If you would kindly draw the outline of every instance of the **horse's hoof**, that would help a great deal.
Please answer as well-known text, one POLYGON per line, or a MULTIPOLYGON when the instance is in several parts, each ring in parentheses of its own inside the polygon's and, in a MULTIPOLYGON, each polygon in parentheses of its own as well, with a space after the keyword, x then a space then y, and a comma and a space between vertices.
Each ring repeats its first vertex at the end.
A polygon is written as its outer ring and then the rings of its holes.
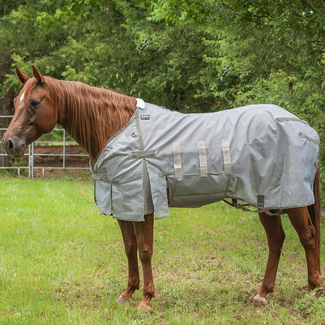
POLYGON ((263 297, 258 294, 253 298, 253 300, 254 306, 257 307, 262 307, 260 306, 265 305, 267 304, 267 300, 263 297))
POLYGON ((153 309, 150 305, 144 304, 146 303, 141 302, 138 307, 138 310, 142 312, 143 313, 147 313, 151 314, 153 313, 153 309))
POLYGON ((315 297, 318 298, 322 296, 325 296, 325 287, 323 286, 322 286, 318 288, 315 294, 315 297))
POLYGON ((117 300, 118 303, 123 304, 128 303, 126 302, 132 301, 132 298, 122 296, 121 294, 117 300))

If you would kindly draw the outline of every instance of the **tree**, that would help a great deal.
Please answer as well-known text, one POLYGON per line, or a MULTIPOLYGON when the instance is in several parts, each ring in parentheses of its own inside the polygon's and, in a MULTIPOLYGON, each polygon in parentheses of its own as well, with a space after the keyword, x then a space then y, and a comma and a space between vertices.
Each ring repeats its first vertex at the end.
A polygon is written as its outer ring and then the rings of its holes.
POLYGON ((303 80, 312 78, 319 87, 324 86, 324 56, 325 50, 324 46, 325 36, 325 5, 323 1, 309 0, 296 1, 292 0, 280 1, 274 1, 260 0, 256 1, 248 0, 243 1, 231 0, 206 0, 202 1, 194 0, 159 0, 153 3, 154 9, 151 19, 157 21, 164 20, 177 22, 181 24, 188 22, 206 26, 210 29, 219 29, 223 31, 223 36, 227 41, 227 52, 231 61, 235 62, 246 78, 250 76, 261 77, 280 70, 303 80))
MULTIPOLYGON (((221 41, 218 33, 195 26, 184 26, 161 22, 148 21, 151 12, 149 1, 103 1, 99 0, 83 1, 56 1, 34 1, 30 7, 27 3, 15 7, 4 15, 1 22, 2 29, 8 36, 6 40, 13 62, 25 71, 30 70, 30 63, 35 64, 44 74, 59 78, 81 81, 94 86, 109 88, 113 90, 143 98, 148 101, 183 111, 213 111, 229 107, 230 94, 222 92, 230 86, 238 83, 238 77, 235 71, 225 65, 219 52, 221 41)), ((13 73, 7 82, 8 87, 18 87, 18 83, 13 73)))

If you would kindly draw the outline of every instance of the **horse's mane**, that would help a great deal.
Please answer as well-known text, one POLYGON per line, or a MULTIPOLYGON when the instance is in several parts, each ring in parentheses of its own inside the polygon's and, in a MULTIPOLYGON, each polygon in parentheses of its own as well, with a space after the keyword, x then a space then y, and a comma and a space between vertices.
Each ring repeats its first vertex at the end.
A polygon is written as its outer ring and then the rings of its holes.
MULTIPOLYGON (((53 105, 58 109, 58 123, 66 129, 71 135, 75 139, 90 153, 95 144, 99 144, 99 149, 103 148, 108 139, 124 127, 136 109, 136 98, 124 95, 105 89, 90 86, 80 82, 58 80, 50 77, 44 77, 44 86, 48 89, 53 105)), ((36 79, 32 78, 25 85, 25 97, 24 99, 26 107, 32 110, 29 104, 31 93, 38 83, 36 79)))

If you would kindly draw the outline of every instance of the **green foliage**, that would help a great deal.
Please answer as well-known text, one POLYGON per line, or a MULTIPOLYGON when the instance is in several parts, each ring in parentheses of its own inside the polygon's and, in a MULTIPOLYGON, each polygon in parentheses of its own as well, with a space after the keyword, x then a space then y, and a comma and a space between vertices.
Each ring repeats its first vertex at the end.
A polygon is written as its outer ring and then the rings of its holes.
POLYGON ((314 291, 310 293, 306 293, 306 295, 295 304, 295 308, 301 313, 301 315, 305 317, 312 314, 316 315, 321 313, 323 309, 325 306, 325 298, 321 296, 322 297, 316 298, 315 294, 317 290, 314 290, 314 291))
POLYGON ((171 21, 181 25, 191 23, 200 26, 204 25, 209 30, 222 30, 222 36, 224 43, 222 54, 230 64, 236 68, 240 76, 242 85, 247 86, 262 78, 268 78, 271 73, 282 71, 292 78, 297 78, 302 81, 306 81, 306 85, 318 89, 323 87, 325 78, 324 51, 323 46, 325 37, 323 31, 325 24, 324 6, 321 1, 296 1, 292 0, 272 2, 266 0, 252 1, 243 1, 229 0, 225 1, 215 0, 198 1, 194 0, 159 0, 153 4, 152 21, 171 21))
POLYGON ((289 75, 280 70, 271 74, 266 78, 260 78, 255 80, 255 82, 245 87, 243 86, 237 89, 236 93, 236 97, 234 101, 234 106, 242 106, 247 104, 270 103, 278 105, 288 110, 306 120, 321 132, 324 128, 325 120, 324 113, 322 109, 325 103, 324 93, 322 87, 315 87, 315 84, 311 81, 302 81, 289 75), (291 82, 291 91, 288 86, 291 82))
POLYGON ((200 26, 204 25, 207 29, 212 30, 218 29, 223 31, 222 36, 224 40, 224 54, 228 61, 238 70, 243 85, 249 85, 257 79, 266 78, 271 74, 278 71, 283 71, 292 77, 307 82, 307 87, 311 84, 318 89, 323 87, 325 78, 324 51, 323 46, 324 42, 325 10, 322 2, 314 0, 304 1, 296 1, 292 0, 273 2, 265 0, 253 1, 249 0, 245 1, 229 0, 225 1, 215 0, 198 1, 194 0, 159 0, 153 4, 152 21, 172 21, 182 25, 190 22, 200 26))
MULTIPOLYGON (((107 2, 95 1, 59 1, 55 10, 52 2, 44 1, 34 2, 32 7, 20 5, 2 18, 2 25, 9 37, 5 46, 10 46, 14 63, 26 72, 30 71, 30 63, 35 64, 42 73, 58 78, 80 81, 94 86, 109 88, 116 91, 142 98, 148 101, 187 112, 196 111, 213 111, 228 107, 228 102, 232 100, 231 96, 219 94, 229 87, 238 83, 238 76, 233 70, 225 69, 220 51, 221 38, 216 31, 189 25, 174 25, 164 22, 150 22, 146 19, 150 16, 150 2, 140 1, 127 2, 121 1, 111 1, 107 2)), ((12 74, 7 82, 11 87, 19 85, 16 77, 12 74)))

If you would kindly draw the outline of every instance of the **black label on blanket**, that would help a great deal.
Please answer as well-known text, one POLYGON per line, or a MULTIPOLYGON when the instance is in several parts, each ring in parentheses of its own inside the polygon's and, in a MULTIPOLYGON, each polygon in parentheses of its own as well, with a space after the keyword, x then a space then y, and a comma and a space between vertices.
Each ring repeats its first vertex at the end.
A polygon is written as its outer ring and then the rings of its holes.
POLYGON ((140 118, 141 116, 141 120, 150 120, 150 115, 141 115, 140 118))

